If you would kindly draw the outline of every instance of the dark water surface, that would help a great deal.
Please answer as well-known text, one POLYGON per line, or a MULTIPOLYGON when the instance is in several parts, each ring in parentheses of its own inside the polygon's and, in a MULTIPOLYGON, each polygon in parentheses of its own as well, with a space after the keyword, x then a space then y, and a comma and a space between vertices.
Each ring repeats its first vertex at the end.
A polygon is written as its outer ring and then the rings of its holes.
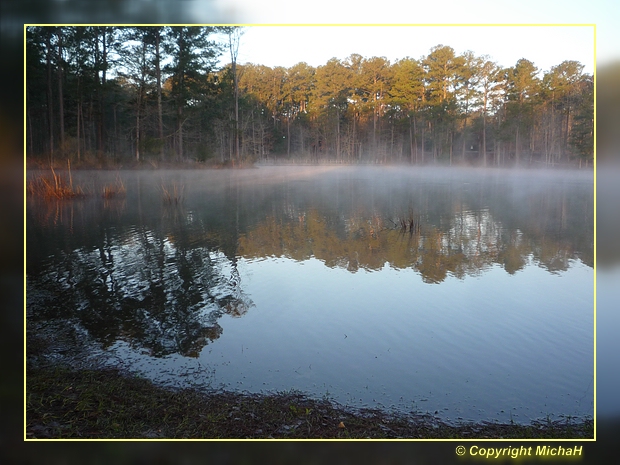
MULTIPOLYGON (((163 384, 259 392, 296 389, 354 407, 371 407, 435 413, 446 419, 521 421, 565 415, 592 416, 594 368, 593 173, 585 172, 493 171, 357 167, 263 167, 251 170, 182 171, 74 172, 72 181, 91 194, 83 199, 57 202, 27 199, 27 318, 44 331, 71 328, 76 342, 91 354, 80 362, 123 366, 163 384), (100 192, 122 179, 127 196, 105 200, 100 192), (181 197, 181 202, 165 203, 162 188, 181 197)), ((59 351, 57 358, 73 355, 59 351)))

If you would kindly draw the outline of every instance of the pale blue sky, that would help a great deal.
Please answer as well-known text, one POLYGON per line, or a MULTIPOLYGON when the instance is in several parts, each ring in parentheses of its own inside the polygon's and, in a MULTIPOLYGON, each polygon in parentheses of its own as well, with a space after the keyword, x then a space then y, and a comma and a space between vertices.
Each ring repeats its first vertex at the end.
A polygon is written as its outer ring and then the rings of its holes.
POLYGON ((440 44, 451 46, 459 54, 471 49, 476 55, 488 55, 502 66, 512 66, 521 58, 526 58, 534 62, 539 69, 545 71, 565 60, 577 60, 584 64, 586 72, 592 73, 594 66, 594 28, 590 26, 550 27, 484 26, 450 26, 446 27, 432 26, 254 26, 245 29, 240 48, 239 63, 251 62, 271 66, 282 66, 289 67, 303 60, 314 67, 324 64, 332 57, 343 59, 355 52, 365 57, 384 56, 392 62, 405 57, 419 58, 428 54, 433 46, 440 44))
MULTIPOLYGON (((493 0, 446 0, 438 1, 396 0, 359 0, 355 2, 332 0, 318 0, 295 2, 288 0, 214 0, 213 4, 224 16, 240 23, 263 24, 532 24, 597 24, 597 60, 599 65, 620 59, 620 3, 616 0, 528 0, 511 1, 493 0)), ((488 34, 489 29, 477 28, 481 33, 469 27, 467 34, 462 34, 463 28, 453 28, 449 33, 433 28, 420 28, 403 39, 401 34, 379 35, 360 33, 358 37, 346 38, 339 34, 326 33, 320 45, 316 45, 316 36, 311 43, 302 33, 276 36, 267 30, 247 32, 240 53, 240 61, 258 62, 271 66, 289 66, 299 61, 305 61, 315 66, 332 57, 344 58, 351 53, 358 53, 364 56, 380 55, 392 60, 408 55, 415 58, 428 53, 431 47, 440 43, 451 46, 459 53, 469 49, 478 54, 487 54, 502 65, 511 66, 520 57, 528 58, 543 70, 566 59, 580 60, 592 73, 592 40, 589 28, 579 28, 587 32, 576 32, 576 28, 540 28, 535 33, 519 28, 502 28, 503 33, 488 34)))

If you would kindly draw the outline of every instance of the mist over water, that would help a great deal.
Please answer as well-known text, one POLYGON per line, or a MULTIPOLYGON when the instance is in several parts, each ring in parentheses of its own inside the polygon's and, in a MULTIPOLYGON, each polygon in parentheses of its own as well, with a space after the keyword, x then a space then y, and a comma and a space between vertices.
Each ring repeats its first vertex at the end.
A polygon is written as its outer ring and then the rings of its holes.
MULTIPOLYGON (((354 407, 375 407, 435 414, 449 420, 490 420, 527 422, 548 416, 593 414, 593 172, 420 169, 397 167, 289 166, 243 170, 87 172, 73 173, 73 181, 90 194, 83 199, 55 203, 30 197, 27 212, 27 310, 29 322, 46 331, 69 331, 82 347, 81 363, 119 365, 167 385, 263 392, 296 389, 354 407), (105 186, 121 182, 126 186, 126 196, 106 199, 100 195, 105 186), (164 191, 179 194, 176 202, 167 201, 164 191)), ((61 346, 54 355, 63 358, 61 346)))

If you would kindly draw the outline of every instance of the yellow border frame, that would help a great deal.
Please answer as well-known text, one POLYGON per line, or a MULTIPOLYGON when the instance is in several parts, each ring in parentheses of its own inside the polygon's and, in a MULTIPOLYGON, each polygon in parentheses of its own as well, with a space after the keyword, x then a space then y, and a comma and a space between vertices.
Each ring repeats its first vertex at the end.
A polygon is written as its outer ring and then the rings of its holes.
MULTIPOLYGON (((26 159, 27 133, 26 111, 23 117, 24 132, 23 136, 24 152, 23 206, 24 220, 24 279, 23 290, 24 294, 23 335, 24 378, 23 382, 24 404, 24 426, 23 437, 25 442, 81 442, 85 441, 104 442, 243 442, 392 442, 485 442, 595 442, 597 437, 596 357, 596 285, 597 249, 596 208, 597 204, 596 175, 597 171, 596 114, 597 81, 596 72, 596 23, 544 23, 540 24, 522 23, 390 23, 292 23, 288 24, 254 23, 154 24, 131 23, 125 24, 103 23, 91 23, 75 24, 55 23, 45 24, 34 23, 24 24, 23 53, 24 65, 23 100, 25 109, 27 105, 26 96, 26 31, 28 27, 43 26, 64 26, 68 27, 97 26, 129 27, 136 26, 218 26, 259 27, 425 27, 593 27, 594 54, 593 61, 594 101, 594 154, 593 159, 594 227, 593 231, 594 241, 594 265, 593 312, 594 322, 593 326, 594 338, 594 398, 594 439, 579 438, 571 439, 502 439, 498 438, 446 439, 283 439, 146 439, 131 438, 125 439, 27 439, 26 434, 27 415, 26 386, 26 317, 27 296, 26 291, 26 228, 27 163, 26 159)), ((556 457, 541 456, 540 459, 556 457)), ((531 459, 533 456, 522 457, 531 459)))

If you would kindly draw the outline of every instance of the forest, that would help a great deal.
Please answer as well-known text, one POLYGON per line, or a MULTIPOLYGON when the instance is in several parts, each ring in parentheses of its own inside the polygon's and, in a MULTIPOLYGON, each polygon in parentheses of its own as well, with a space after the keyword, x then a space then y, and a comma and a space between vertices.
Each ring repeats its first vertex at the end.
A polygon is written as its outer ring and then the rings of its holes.
POLYGON ((405 57, 392 63, 384 57, 353 55, 314 67, 302 62, 289 68, 237 62, 244 27, 229 26, 28 26, 25 44, 26 158, 41 165, 66 164, 68 160, 79 166, 120 166, 200 163, 209 166, 246 166, 256 162, 283 163, 396 163, 492 166, 587 167, 594 157, 594 79, 578 61, 564 61, 546 71, 524 57, 506 69, 488 56, 469 51, 459 55, 448 45, 436 45, 422 58, 405 57), (222 67, 220 57, 228 58, 222 67))

